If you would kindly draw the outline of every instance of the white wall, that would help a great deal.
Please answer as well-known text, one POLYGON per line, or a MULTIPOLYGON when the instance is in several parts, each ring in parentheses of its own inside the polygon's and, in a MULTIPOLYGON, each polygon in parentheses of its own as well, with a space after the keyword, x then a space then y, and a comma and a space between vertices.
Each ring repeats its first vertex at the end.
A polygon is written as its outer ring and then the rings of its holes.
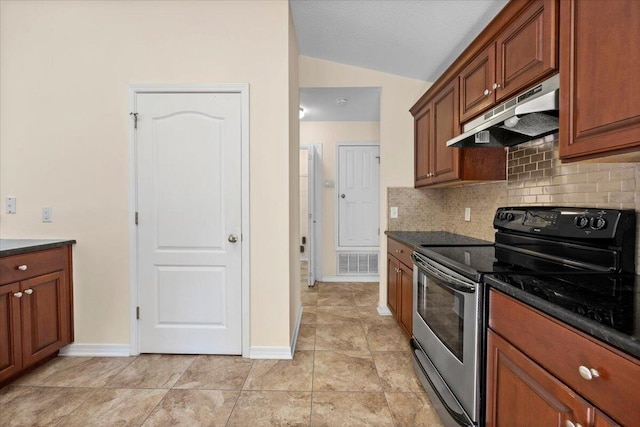
MULTIPOLYGON (((322 171, 323 181, 330 180, 337 183, 336 161, 335 156, 337 142, 379 142, 379 122, 350 122, 344 121, 330 122, 300 121, 300 143, 322 143, 322 171)), ((322 186, 322 235, 318 237, 322 238, 322 276, 336 276, 337 272, 336 265, 335 217, 336 213, 336 187, 329 188, 322 186)))
MULTIPOLYGON (((426 90, 430 86, 428 82, 365 69, 310 57, 300 56, 300 87, 381 87, 380 138, 381 168, 380 220, 381 230, 387 230, 387 187, 405 186, 413 186, 413 119, 408 110, 426 90)), ((381 283, 379 304, 386 307, 386 262, 380 262, 381 283)), ((386 239, 381 238, 381 254, 386 254, 386 239)))
POLYGON ((296 144, 294 156, 297 160, 298 141, 289 124, 298 100, 289 97, 289 81, 298 69, 289 65, 290 31, 288 1, 75 1, 0 1, 0 197, 17 196, 17 215, 0 214, 0 236, 7 238, 51 237, 72 238, 78 241, 74 252, 76 341, 82 343, 129 343, 129 317, 128 182, 129 112, 127 103, 128 83, 250 83, 251 346, 289 346, 291 335, 291 261, 298 253, 291 254, 293 217, 289 198, 297 189, 297 163, 290 158, 291 144, 296 144), (40 223, 40 207, 53 206, 53 224, 40 223))

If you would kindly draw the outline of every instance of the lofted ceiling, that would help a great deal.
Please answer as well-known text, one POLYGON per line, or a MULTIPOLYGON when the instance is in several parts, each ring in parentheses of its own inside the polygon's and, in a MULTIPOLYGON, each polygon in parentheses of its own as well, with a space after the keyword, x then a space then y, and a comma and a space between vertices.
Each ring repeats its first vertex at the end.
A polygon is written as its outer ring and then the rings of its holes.
MULTIPOLYGON (((292 14, 297 37, 299 54, 412 78, 434 82, 506 4, 509 0, 290 0, 292 14)), ((349 98, 351 108, 356 110, 359 97, 336 94, 337 88, 330 88, 332 95, 323 95, 321 90, 301 95, 308 108, 320 113, 321 108, 334 110, 321 113, 332 117, 346 110, 335 103, 326 103, 329 98, 349 98)), ((368 102, 373 94, 363 91, 363 102, 368 102)), ((379 109, 367 120, 378 120, 379 109)), ((320 120, 310 117, 305 120, 320 120)))

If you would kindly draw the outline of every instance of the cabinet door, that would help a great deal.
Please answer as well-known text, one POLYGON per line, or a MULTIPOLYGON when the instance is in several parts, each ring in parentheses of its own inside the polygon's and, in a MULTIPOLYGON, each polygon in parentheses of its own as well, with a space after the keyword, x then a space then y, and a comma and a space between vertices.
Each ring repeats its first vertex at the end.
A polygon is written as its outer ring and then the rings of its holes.
POLYGON ((431 182, 430 174, 431 170, 430 148, 432 139, 432 112, 431 103, 430 103, 417 113, 414 119, 415 127, 415 137, 414 141, 415 155, 415 186, 418 187, 425 185, 431 182))
POLYGON ((497 84, 495 88, 496 102, 517 94, 517 92, 553 73, 557 68, 557 18, 557 0, 538 0, 533 3, 513 22, 499 35, 496 44, 496 58, 497 84))
POLYGON ((551 426, 566 427, 568 421, 585 426, 589 425, 594 415, 594 408, 570 389, 490 329, 488 333, 487 358, 487 426, 551 426))
POLYGON ((399 268, 400 268, 399 278, 400 288, 400 297, 399 322, 405 334, 410 338, 412 334, 413 294, 413 273, 411 269, 400 262, 399 268))
POLYGON ((388 258, 388 267, 387 272, 388 276, 387 281, 387 296, 388 306, 394 317, 398 317, 399 302, 398 298, 399 286, 399 274, 398 272, 400 264, 398 260, 393 257, 389 255, 388 258))
POLYGON ((68 297, 66 293, 66 278, 64 271, 60 271, 20 282, 22 293, 22 328, 23 362, 25 367, 30 365, 48 356, 70 342, 69 332, 68 303, 68 297))
POLYGON ((560 84, 559 148, 560 158, 575 160, 636 151, 640 145, 640 104, 638 97, 640 90, 640 6, 637 0, 583 1, 567 0, 560 3, 560 66, 562 70, 560 84))
POLYGON ((20 326, 20 302, 21 298, 18 293, 20 290, 19 283, 0 286, 0 383, 7 378, 18 372, 22 366, 22 362, 20 326))
POLYGON ((434 176, 431 183, 436 183, 456 180, 460 178, 460 149, 447 147, 446 142, 459 134, 459 115, 458 104, 459 100, 458 87, 458 82, 455 78, 450 84, 445 87, 435 95, 433 102, 433 129, 432 148, 433 168, 434 176))
POLYGON ((491 44, 488 48, 483 51, 463 69, 460 75, 460 121, 463 123, 474 117, 494 103, 495 99, 493 88, 495 81, 495 44, 491 44))
POLYGON ((618 424, 599 410, 595 410, 595 418, 594 427, 619 427, 620 425, 618 424))

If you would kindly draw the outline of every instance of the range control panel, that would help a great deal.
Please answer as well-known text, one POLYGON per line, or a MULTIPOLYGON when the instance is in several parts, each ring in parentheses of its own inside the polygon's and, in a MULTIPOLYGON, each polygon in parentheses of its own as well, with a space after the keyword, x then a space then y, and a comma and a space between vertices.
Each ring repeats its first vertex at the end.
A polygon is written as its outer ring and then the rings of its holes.
POLYGON ((592 208, 546 207, 502 207, 497 209, 493 223, 495 228, 501 230, 510 230, 535 235, 542 235, 563 238, 596 239, 612 239, 625 232, 635 232, 635 212, 631 210, 623 210, 592 208))

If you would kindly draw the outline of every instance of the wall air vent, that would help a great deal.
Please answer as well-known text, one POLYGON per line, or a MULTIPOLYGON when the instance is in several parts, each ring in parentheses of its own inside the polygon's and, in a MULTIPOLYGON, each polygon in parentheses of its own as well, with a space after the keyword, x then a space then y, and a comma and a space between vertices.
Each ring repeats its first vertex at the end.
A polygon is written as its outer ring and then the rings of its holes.
POLYGON ((338 275, 361 275, 365 276, 378 275, 379 271, 378 253, 350 253, 338 253, 337 259, 338 275))

